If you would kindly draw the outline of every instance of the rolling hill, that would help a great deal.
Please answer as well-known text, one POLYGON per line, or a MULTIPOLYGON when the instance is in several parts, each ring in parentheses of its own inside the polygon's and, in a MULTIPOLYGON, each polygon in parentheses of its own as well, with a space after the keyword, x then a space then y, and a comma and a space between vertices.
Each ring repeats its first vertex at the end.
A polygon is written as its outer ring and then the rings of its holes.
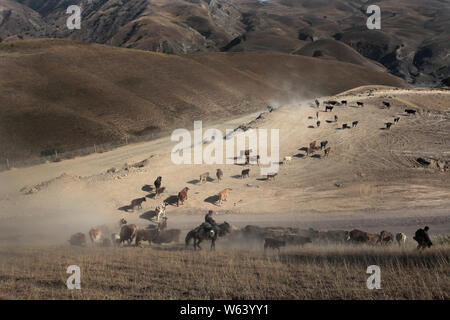
POLYGON ((67 151, 119 140, 164 132, 181 127, 191 127, 194 120, 207 121, 233 117, 265 108, 269 104, 279 104, 313 98, 319 95, 330 95, 362 85, 371 84, 382 84, 402 87, 407 85, 400 79, 388 74, 352 64, 274 52, 258 53, 200 53, 182 56, 161 54, 138 50, 60 40, 49 40, 43 39, 0 44, 0 93, 2 100, 0 111, 0 121, 2 158, 15 159, 39 156, 45 149, 67 151))

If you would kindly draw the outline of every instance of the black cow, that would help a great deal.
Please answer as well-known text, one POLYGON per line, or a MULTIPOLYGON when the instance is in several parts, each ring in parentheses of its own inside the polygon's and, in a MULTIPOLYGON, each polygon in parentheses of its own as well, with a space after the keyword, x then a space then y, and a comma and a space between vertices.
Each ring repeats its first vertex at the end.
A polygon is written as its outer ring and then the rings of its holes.
POLYGON ((414 114, 415 115, 417 111, 418 110, 410 109, 405 109, 405 112, 409 114, 414 114))
POLYGON ((395 119, 394 117, 394 123, 398 123, 400 119, 400 117, 396 117, 395 119))
POLYGON ((330 113, 333 109, 333 106, 326 106, 325 108, 325 112, 329 112, 327 111, 330 110, 330 113))
POLYGON ((328 141, 321 141, 320 144, 321 149, 324 149, 328 143, 328 141))
POLYGON ((241 174, 241 178, 248 177, 249 177, 249 175, 250 169, 246 169, 242 170, 241 174))
POLYGON ((347 105, 347 100, 342 100, 341 103, 343 105, 347 105))
POLYGON ((162 177, 160 176, 158 176, 158 177, 154 182, 155 189, 159 189, 161 186, 162 177))
POLYGON ((386 128, 387 129, 389 130, 393 123, 389 122, 387 122, 386 124, 385 122, 386 128))
POLYGON ((364 103, 362 102, 357 101, 357 105, 363 107, 364 105, 364 103))
POLYGON ((352 123, 352 127, 356 127, 358 125, 359 121, 353 121, 352 123))
POLYGON ((390 108, 391 106, 389 102, 383 101, 383 103, 386 108, 390 108))

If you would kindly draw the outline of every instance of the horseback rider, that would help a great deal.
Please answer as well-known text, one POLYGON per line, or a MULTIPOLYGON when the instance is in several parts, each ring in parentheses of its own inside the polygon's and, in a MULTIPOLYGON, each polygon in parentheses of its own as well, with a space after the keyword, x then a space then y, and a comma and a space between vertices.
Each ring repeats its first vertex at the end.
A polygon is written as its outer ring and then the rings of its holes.
POLYGON ((431 247, 432 245, 432 243, 429 237, 428 233, 429 227, 425 225, 424 229, 419 229, 415 232, 415 236, 412 238, 418 242, 418 246, 417 249, 424 249, 427 247, 431 247))
POLYGON ((213 230, 217 235, 218 233, 218 228, 217 224, 213 218, 212 215, 215 213, 211 210, 209 210, 207 214, 205 216, 205 221, 203 225, 204 225, 206 231, 208 231, 213 230))

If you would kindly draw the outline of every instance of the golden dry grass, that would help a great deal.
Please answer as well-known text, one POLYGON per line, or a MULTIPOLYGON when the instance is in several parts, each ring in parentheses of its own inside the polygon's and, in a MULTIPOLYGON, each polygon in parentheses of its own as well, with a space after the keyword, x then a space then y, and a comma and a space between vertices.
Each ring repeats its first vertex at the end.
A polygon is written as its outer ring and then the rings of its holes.
POLYGON ((328 246, 315 245, 303 248, 284 249, 280 255, 272 251, 264 255, 262 249, 252 250, 220 249, 216 252, 203 251, 199 252, 173 247, 135 248, 87 248, 61 247, 0 249, 0 299, 7 299, 449 299, 450 293, 449 244, 443 244, 424 252, 417 252, 414 247, 402 248, 395 246, 387 248, 328 246), (65 285, 67 277, 66 268, 74 264, 81 268, 81 290, 68 290, 65 285), (381 267, 381 290, 368 290, 365 282, 369 276, 365 271, 372 263, 381 267))

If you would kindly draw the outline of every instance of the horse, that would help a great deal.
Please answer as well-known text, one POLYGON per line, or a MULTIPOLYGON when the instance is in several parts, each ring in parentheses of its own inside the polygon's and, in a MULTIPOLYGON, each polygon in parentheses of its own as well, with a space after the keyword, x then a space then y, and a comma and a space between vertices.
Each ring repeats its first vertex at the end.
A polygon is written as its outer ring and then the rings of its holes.
POLYGON ((226 222, 217 225, 218 233, 211 229, 208 232, 205 228, 204 224, 203 224, 192 230, 186 235, 185 242, 187 248, 192 238, 194 240, 193 244, 194 246, 194 250, 199 249, 201 250, 200 243, 204 240, 211 240, 211 250, 215 250, 215 242, 219 236, 225 236, 226 234, 231 232, 231 224, 226 222))

